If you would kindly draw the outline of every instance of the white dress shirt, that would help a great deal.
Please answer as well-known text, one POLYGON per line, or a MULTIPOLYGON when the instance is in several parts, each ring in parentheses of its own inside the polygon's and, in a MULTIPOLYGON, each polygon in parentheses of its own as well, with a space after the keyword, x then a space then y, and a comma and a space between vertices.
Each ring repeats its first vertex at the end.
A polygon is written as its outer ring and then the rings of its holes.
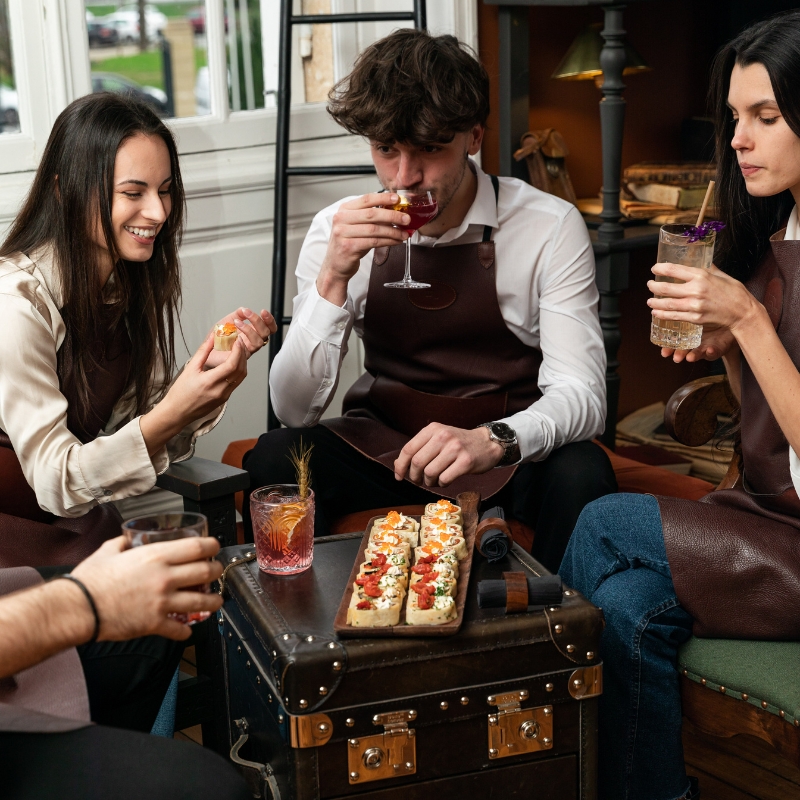
MULTIPOLYGON (((128 393, 118 401, 104 430, 95 440, 84 444, 68 430, 66 422, 68 402, 60 390, 56 355, 65 337, 65 324, 58 310, 62 305, 58 276, 49 250, 0 260, 0 319, 3 325, 0 340, 0 427, 9 437, 24 474, 42 509, 61 517, 77 517, 86 514, 94 505, 145 493, 155 485, 156 476, 166 470, 170 463, 192 457, 195 439, 213 428, 224 413, 224 406, 189 426, 150 458, 134 411, 135 401, 128 393)), ((152 376, 151 403, 161 394, 170 377, 157 368, 152 376)))
MULTIPOLYGON (((593 253, 585 223, 575 206, 516 179, 501 177, 497 203, 490 178, 473 161, 469 162, 478 179, 477 196, 461 224, 437 238, 417 235, 413 243, 434 247, 480 242, 486 225, 494 228, 496 287, 500 310, 509 329, 525 344, 542 350, 543 360, 537 381, 543 396, 528 408, 502 420, 515 429, 524 461, 544 460, 553 449, 570 442, 591 439, 603 431, 606 411, 605 353, 597 311, 598 297, 593 253)), ((315 283, 327 250, 334 213, 347 198, 317 213, 305 238, 296 269, 298 293, 294 300, 293 321, 282 348, 270 371, 270 393, 276 415, 289 427, 313 426, 318 422, 334 394, 351 330, 361 337, 373 255, 370 251, 349 283, 347 300, 341 308, 320 297, 315 283)))

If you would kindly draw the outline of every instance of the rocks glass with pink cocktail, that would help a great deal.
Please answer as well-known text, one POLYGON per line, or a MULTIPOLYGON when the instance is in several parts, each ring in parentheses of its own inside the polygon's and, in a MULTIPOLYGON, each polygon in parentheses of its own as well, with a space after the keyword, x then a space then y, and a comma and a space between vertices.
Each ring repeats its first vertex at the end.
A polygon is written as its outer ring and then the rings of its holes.
POLYGON ((251 517, 258 565, 263 572, 279 575, 295 574, 303 571, 311 566, 313 556, 315 499, 313 491, 307 488, 305 498, 301 498, 300 487, 296 484, 265 486, 253 492, 250 498, 251 517))
MULTIPOLYGON (((191 537, 208 537, 207 518, 202 514, 190 512, 179 512, 177 513, 162 513, 134 518, 123 523, 122 532, 129 547, 133 547, 191 537)), ((182 623, 192 625, 208 618, 211 612, 201 611, 188 613, 175 613, 168 615, 182 623)), ((186 587, 185 590, 206 593, 210 592, 210 584, 186 587)))

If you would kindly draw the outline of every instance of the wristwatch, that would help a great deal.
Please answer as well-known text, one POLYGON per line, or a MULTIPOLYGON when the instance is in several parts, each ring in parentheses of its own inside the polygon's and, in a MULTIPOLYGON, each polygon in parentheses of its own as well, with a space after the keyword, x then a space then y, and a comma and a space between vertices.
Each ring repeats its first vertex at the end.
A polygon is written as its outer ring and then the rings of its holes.
POLYGON ((504 453, 496 467, 502 467, 519 464, 522 459, 520 448, 517 440, 516 431, 504 422, 486 422, 476 427, 486 427, 489 431, 491 440, 501 445, 504 449, 504 453))

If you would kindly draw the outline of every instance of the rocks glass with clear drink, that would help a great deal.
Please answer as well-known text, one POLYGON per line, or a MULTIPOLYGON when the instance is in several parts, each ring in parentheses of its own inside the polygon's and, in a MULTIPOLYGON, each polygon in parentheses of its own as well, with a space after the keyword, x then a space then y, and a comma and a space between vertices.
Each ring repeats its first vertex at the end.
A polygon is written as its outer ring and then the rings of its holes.
POLYGON ((298 573, 310 568, 313 557, 315 500, 314 492, 309 490, 306 499, 300 499, 298 486, 290 484, 262 487, 251 493, 250 501, 251 516, 258 566, 263 572, 282 575, 298 573))
MULTIPOLYGON (((657 259, 658 263, 671 263, 696 268, 709 269, 712 264, 716 232, 712 229, 703 237, 694 242, 690 241, 690 233, 695 230, 694 226, 686 224, 671 224, 662 226, 660 230, 657 259)), ((703 326, 690 322, 659 319, 652 317, 650 342, 662 347, 678 350, 692 350, 700 345, 703 326)), ((657 275, 654 279, 658 282, 684 283, 685 281, 661 275, 657 275)))
MULTIPOLYGON (((207 519, 203 514, 187 512, 177 513, 160 513, 131 519, 123 523, 122 532, 129 546, 134 547, 159 542, 170 541, 190 537, 208 537, 207 519)), ((209 617, 211 612, 207 611, 184 613, 175 613, 168 615, 182 623, 192 625, 209 617)), ((186 587, 186 590, 206 593, 210 592, 210 584, 186 587)))

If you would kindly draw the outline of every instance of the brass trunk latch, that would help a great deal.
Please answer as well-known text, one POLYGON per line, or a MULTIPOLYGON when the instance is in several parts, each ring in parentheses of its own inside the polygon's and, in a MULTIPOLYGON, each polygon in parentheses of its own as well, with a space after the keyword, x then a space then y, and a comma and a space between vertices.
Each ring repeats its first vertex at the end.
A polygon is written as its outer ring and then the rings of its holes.
POLYGON ((545 706, 526 709, 521 709, 521 703, 529 697, 528 690, 518 690, 502 694, 489 696, 487 700, 488 704, 497 706, 498 710, 488 716, 488 737, 489 759, 497 759, 553 748, 553 706, 545 706))
POLYGON ((350 784, 358 784, 395 777, 410 775, 416 773, 416 742, 414 729, 409 729, 408 723, 416 719, 417 713, 414 709, 378 714, 373 717, 373 725, 384 727, 384 732, 372 735, 348 740, 348 775, 350 784))

